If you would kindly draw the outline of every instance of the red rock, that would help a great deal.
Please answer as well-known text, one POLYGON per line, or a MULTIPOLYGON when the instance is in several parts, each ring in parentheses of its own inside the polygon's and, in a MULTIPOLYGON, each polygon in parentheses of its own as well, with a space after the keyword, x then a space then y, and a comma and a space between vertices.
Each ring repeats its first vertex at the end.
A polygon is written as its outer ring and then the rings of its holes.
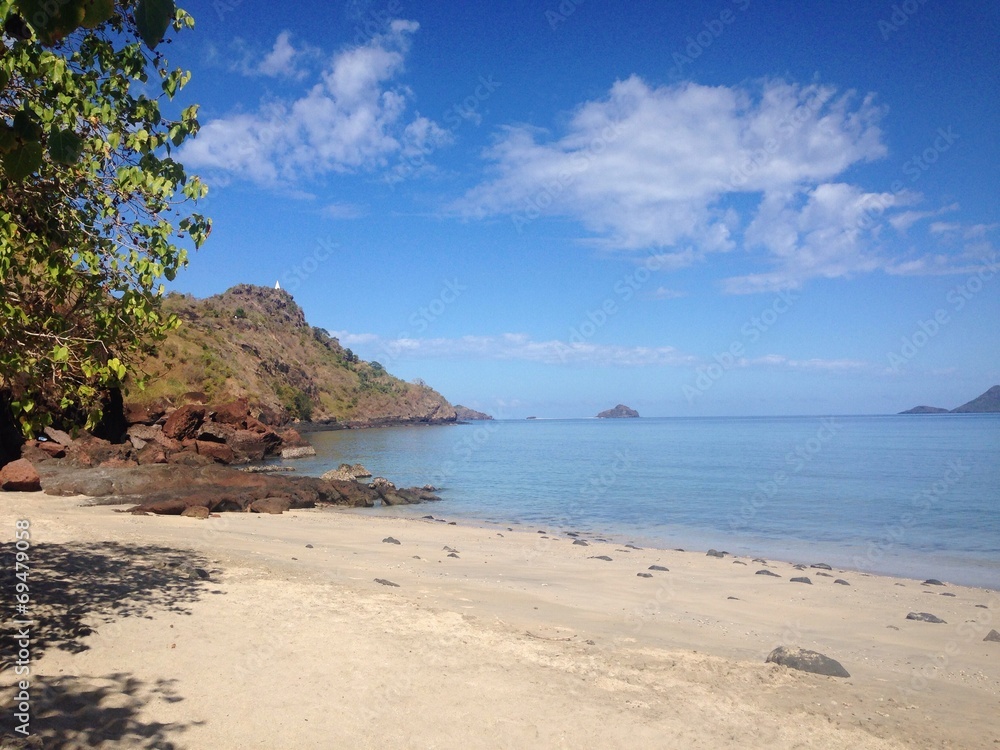
POLYGON ((228 444, 238 459, 242 460, 259 461, 278 448, 282 439, 273 431, 265 427, 265 432, 257 432, 250 430, 237 430, 233 435, 228 444))
POLYGON ((290 428, 281 433, 282 447, 285 448, 298 448, 311 447, 311 444, 303 438, 299 432, 293 428, 290 428))
POLYGON ((0 470, 0 489, 7 491, 32 492, 41 491, 41 483, 39 475, 32 464, 27 460, 22 458, 7 464, 0 470))
POLYGON ((158 464, 163 464, 167 463, 168 457, 167 453, 162 446, 155 442, 149 442, 137 453, 137 460, 140 465, 158 464))
POLYGON ((37 449, 48 456, 54 458, 63 458, 66 454, 66 449, 64 445, 51 441, 40 441, 34 440, 27 443, 25 447, 37 449))
POLYGON ((130 425, 152 425, 156 423, 165 415, 166 409, 162 404, 155 404, 142 406, 133 404, 126 404, 124 408, 124 413, 125 421, 130 425))
POLYGON ((196 435, 205 418, 206 408, 200 405, 188 404, 174 411, 167 419, 163 427, 163 435, 169 438, 181 440, 192 438, 196 435))
MULTIPOLYGON (((74 440, 67 449, 67 461, 72 465, 80 467, 99 466, 118 459, 124 464, 131 458, 132 445, 114 444, 102 439, 88 436, 74 440)), ((111 465, 123 465, 113 463, 111 465)))
POLYGON ((217 423, 231 426, 237 429, 245 429, 247 420, 249 413, 249 406, 246 399, 238 399, 238 400, 210 407, 210 412, 212 420, 217 423))
POLYGON ((207 519, 211 515, 209 509, 204 506, 190 506, 181 511, 181 516, 203 519, 207 519))
POLYGON ((199 440, 195 443, 197 454, 206 456, 219 463, 228 464, 232 463, 236 459, 233 450, 227 445, 223 443, 199 440))
POLYGON ((67 446, 71 444, 73 439, 67 432, 50 427, 46 427, 43 434, 51 440, 63 446, 67 446))

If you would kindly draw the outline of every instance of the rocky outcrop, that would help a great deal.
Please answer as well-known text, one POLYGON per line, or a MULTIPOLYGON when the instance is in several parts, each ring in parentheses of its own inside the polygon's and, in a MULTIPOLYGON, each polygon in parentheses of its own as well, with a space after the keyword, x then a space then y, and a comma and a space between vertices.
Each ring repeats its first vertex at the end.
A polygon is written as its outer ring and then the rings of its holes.
POLYGON ((901 414, 943 414, 947 413, 960 414, 987 413, 1000 413, 1000 385, 995 385, 976 398, 952 410, 928 406, 919 406, 900 413, 901 414))
POLYGON ((355 481, 330 481, 319 478, 245 472, 212 463, 203 466, 179 464, 76 469, 61 461, 50 461, 41 466, 41 485, 46 494, 60 496, 85 495, 92 498, 93 504, 132 505, 131 512, 182 516, 189 508, 201 507, 212 513, 231 511, 277 513, 285 510, 330 505, 358 507, 410 504, 440 500, 438 496, 422 488, 397 489, 390 481, 369 486, 355 481))
POLYGON ((622 404, 618 404, 614 408, 603 411, 596 416, 603 419, 612 418, 637 418, 640 416, 638 412, 622 404))
POLYGON ((492 416, 483 412, 479 411, 460 405, 455 405, 454 409, 458 420, 461 421, 478 421, 493 420, 492 416))

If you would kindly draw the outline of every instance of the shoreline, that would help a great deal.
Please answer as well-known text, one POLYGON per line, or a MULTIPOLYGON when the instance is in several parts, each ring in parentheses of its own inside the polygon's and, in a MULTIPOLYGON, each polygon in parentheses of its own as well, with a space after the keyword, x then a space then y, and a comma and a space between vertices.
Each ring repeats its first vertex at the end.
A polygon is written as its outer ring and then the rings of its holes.
MULTIPOLYGON (((130 708, 136 738, 122 747, 230 748, 413 747, 662 747, 666 735, 679 747, 875 748, 992 747, 1000 735, 1000 645, 982 640, 1000 622, 1000 595, 966 586, 938 586, 833 568, 797 570, 786 562, 626 546, 616 540, 579 545, 548 527, 469 526, 436 504, 416 507, 434 520, 325 509, 293 510, 279 516, 235 513, 204 521, 171 516, 139 517, 115 512, 115 506, 80 506, 82 499, 6 493, 0 514, 4 542, 11 542, 16 518, 30 518, 37 591, 46 579, 71 583, 59 592, 57 614, 71 612, 87 627, 53 635, 33 666, 35 683, 80 695, 105 685, 108 697, 91 702, 90 712, 118 711, 136 695, 148 696, 130 708), (847 680, 798 672, 763 662, 778 645, 811 648, 839 661, 852 675, 847 680), (172 556, 208 574, 205 581, 178 581, 172 556), (116 675, 128 675, 138 686, 125 697, 111 688, 116 675), (910 611, 935 613, 945 624, 908 621, 910 611), (163 727, 154 744, 142 727, 163 727), (790 581, 798 575, 810 576, 812 586, 790 581)), ((11 673, 4 672, 0 696, 9 706, 11 673)))
MULTIPOLYGON (((764 557, 792 565, 825 562, 843 570, 861 574, 916 581, 935 578, 957 585, 1000 593, 1000 570, 973 565, 969 558, 950 564, 942 559, 954 551, 928 552, 913 550, 886 548, 883 558, 897 560, 896 564, 877 563, 870 567, 859 567, 846 559, 858 556, 843 542, 790 538, 766 539, 704 529, 696 529, 676 525, 663 527, 671 530, 669 536, 622 529, 596 529, 583 526, 561 526, 543 520, 498 520, 494 518, 451 514, 459 523, 474 527, 509 526, 523 530, 535 527, 553 529, 553 533, 562 536, 568 531, 579 531, 587 539, 594 537, 605 538, 620 546, 630 542, 645 548, 669 551, 682 547, 685 551, 705 553, 714 547, 736 557, 764 557), (922 573, 905 569, 916 567, 926 570, 922 573)), ((371 517, 383 516, 406 519, 417 519, 443 506, 436 502, 422 505, 364 508, 329 508, 332 512, 371 517)), ((996 562, 984 557, 975 559, 985 562, 996 562)), ((857 548, 865 549, 867 544, 857 548)))

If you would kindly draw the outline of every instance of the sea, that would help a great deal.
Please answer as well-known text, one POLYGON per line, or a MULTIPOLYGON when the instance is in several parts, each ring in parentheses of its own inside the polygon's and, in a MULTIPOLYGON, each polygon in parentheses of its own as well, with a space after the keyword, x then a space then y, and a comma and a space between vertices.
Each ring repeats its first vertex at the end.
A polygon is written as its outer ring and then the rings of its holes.
POLYGON ((598 534, 616 542, 665 548, 720 551, 809 564, 821 562, 865 572, 943 581, 1000 590, 1000 415, 812 416, 788 417, 495 420, 447 426, 410 426, 309 433, 316 458, 286 462, 302 474, 317 476, 341 463, 358 463, 402 486, 434 485, 443 501, 416 506, 364 509, 361 513, 419 517, 426 515, 469 523, 517 527, 557 534, 572 531, 598 534))

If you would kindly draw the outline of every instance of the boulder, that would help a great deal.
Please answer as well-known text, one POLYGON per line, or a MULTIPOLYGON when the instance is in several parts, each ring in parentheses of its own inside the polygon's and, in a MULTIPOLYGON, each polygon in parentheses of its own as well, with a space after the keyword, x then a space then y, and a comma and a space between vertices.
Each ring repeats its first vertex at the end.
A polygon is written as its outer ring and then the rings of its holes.
POLYGON ((196 452, 200 455, 210 458, 218 463, 229 464, 233 462, 235 458, 233 450, 227 444, 215 442, 199 440, 195 442, 196 452))
POLYGON ((22 458, 11 462, 0 468, 0 488, 4 491, 33 492, 41 491, 41 479, 35 467, 27 460, 22 458))
POLYGON ((153 442, 148 442, 139 450, 136 456, 139 465, 160 464, 165 464, 168 460, 168 453, 159 443, 153 442))
POLYGON ((246 429, 249 412, 249 405, 247 399, 239 399, 235 401, 213 406, 210 409, 211 420, 217 423, 230 426, 236 429, 246 429))
MULTIPOLYGON (((356 463, 348 467, 353 473, 356 478, 364 478, 373 477, 372 473, 359 463, 356 463)), ((347 467, 347 464, 342 464, 341 468, 347 467)), ((433 488, 424 487, 429 490, 433 491, 433 488)))
POLYGON ((165 415, 166 409, 162 404, 143 405, 131 404, 126 404, 124 408, 124 413, 125 421, 130 425, 154 425, 165 415))
POLYGON ((283 448, 311 447, 311 444, 301 436, 299 432, 293 428, 289 428, 282 433, 281 434, 283 448))
POLYGON ((272 496, 255 500, 250 504, 249 509, 253 512, 257 513, 280 514, 291 508, 292 504, 291 498, 285 497, 276 497, 272 496))
POLYGON ((205 419, 207 408, 196 404, 187 404, 174 411, 167 419, 163 426, 163 434, 168 437, 179 440, 194 438, 205 419))
POLYGON ((372 489, 380 492, 385 491, 392 491, 396 489, 396 486, 390 481, 383 477, 376 477, 368 486, 372 489))
POLYGON ((773 650, 766 659, 766 663, 774 663, 789 668, 816 674, 834 677, 849 678, 850 675, 839 662, 818 652, 793 647, 787 648, 782 646, 773 650))
POLYGON ((351 471, 341 468, 340 468, 324 473, 321 478, 327 481, 336 481, 340 482, 347 481, 355 481, 355 476, 351 471))
POLYGON ((984 639, 984 642, 1000 642, 1000 632, 994 629, 992 629, 986 636, 984 639))
POLYGON ((324 480, 337 495, 339 502, 335 503, 354 507, 373 507, 381 498, 377 491, 353 480, 343 480, 333 479, 331 480, 324 480))
POLYGON ((209 509, 204 506, 189 506, 181 512, 181 516, 202 519, 207 519, 211 514, 209 509))
POLYGON ((281 438, 273 430, 265 427, 264 431, 260 431, 249 429, 235 431, 227 443, 234 453, 237 460, 246 461, 259 461, 274 451, 281 442, 281 438))
POLYGON ((68 446, 73 442, 73 438, 66 432, 52 427, 46 427, 44 430, 44 435, 50 440, 63 446, 68 446))
POLYGON ((198 440, 215 442, 220 443, 228 443, 232 438, 236 431, 233 427, 227 425, 210 422, 206 422, 200 428, 196 436, 198 440))
POLYGON ((31 459, 31 453, 37 451, 34 455, 40 454, 50 458, 63 458, 66 454, 66 449, 65 445, 49 440, 43 441, 33 440, 27 442, 22 450, 22 457, 31 459), (29 451, 29 455, 24 454, 29 451))

